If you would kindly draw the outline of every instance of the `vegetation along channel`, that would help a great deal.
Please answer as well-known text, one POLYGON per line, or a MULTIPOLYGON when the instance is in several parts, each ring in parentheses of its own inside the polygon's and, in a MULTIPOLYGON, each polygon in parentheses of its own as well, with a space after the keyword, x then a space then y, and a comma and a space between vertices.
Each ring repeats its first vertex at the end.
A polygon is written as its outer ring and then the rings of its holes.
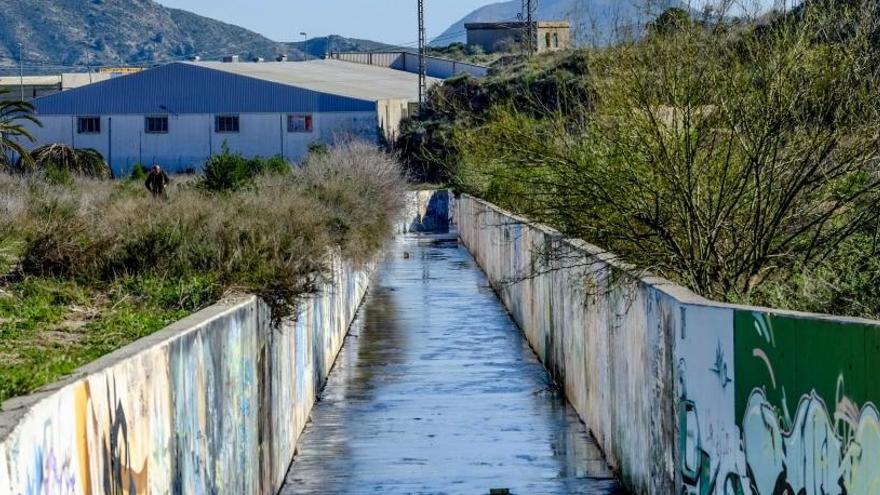
POLYGON ((880 495, 880 69, 880 3, 875 0, 586 0, 305 2, 222 0, 0 0, 0 495, 245 494, 417 494, 880 495))

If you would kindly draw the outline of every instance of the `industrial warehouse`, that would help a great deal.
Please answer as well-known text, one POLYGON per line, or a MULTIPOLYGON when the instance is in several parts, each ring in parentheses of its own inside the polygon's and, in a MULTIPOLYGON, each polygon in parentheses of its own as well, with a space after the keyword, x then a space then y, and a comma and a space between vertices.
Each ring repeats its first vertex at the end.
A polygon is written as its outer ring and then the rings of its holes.
MULTIPOLYGON (((354 137, 378 143, 395 138, 401 120, 410 114, 417 104, 419 92, 418 75, 407 72, 334 60, 315 60, 306 62, 232 63, 220 62, 183 62, 170 64, 37 99, 33 101, 42 126, 30 129, 38 144, 63 143, 76 148, 91 148, 100 151, 117 175, 126 173, 137 163, 146 165, 159 164, 172 171, 197 170, 207 159, 225 148, 248 157, 280 155, 292 161, 302 160, 312 142, 330 143, 341 138, 354 137)), ((436 83, 437 79, 428 79, 428 85, 436 83)))

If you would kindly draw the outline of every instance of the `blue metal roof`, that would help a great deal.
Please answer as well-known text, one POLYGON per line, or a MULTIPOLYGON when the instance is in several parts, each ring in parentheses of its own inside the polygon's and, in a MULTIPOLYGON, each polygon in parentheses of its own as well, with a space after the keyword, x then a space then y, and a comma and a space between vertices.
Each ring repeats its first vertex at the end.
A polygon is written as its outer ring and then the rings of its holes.
POLYGON ((33 102, 39 115, 88 115, 170 113, 177 114, 256 113, 374 111, 377 104, 373 101, 329 94, 186 63, 175 63, 116 78, 37 99, 33 102))

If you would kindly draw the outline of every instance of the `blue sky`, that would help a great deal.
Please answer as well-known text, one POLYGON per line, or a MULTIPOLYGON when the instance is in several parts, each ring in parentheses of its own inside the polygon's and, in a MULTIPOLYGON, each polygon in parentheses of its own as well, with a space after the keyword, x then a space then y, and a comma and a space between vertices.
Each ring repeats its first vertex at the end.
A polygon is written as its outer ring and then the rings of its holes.
MULTIPOLYGON (((416 18, 416 0, 157 0, 167 6, 180 8, 247 28, 260 33, 276 41, 298 41, 302 39, 299 32, 307 32, 309 38, 333 34, 397 44, 415 44, 417 39, 416 18)), ((453 23, 480 6, 495 2, 491 0, 426 0, 426 21, 429 40, 440 34, 453 23)), ((735 0, 742 5, 768 7, 783 0, 735 0)), ((689 0, 695 6, 701 2, 718 0, 689 0)), ((789 6, 797 0, 787 0, 789 6)))
MULTIPOLYGON (((157 0, 166 6, 179 8, 251 29, 277 41, 301 40, 300 32, 307 32, 310 37, 334 34, 394 43, 409 43, 417 40, 416 15, 416 0, 157 0)), ((478 7, 493 2, 485 0, 426 0, 426 27, 429 38, 440 34, 450 25, 478 7)))

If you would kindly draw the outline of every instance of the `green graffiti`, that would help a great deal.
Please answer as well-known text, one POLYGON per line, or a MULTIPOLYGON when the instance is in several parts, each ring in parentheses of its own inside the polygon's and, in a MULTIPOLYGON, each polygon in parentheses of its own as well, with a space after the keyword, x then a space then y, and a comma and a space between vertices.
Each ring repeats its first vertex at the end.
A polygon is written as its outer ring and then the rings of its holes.
POLYGON ((838 493, 880 493, 880 468, 880 429, 876 404, 880 404, 880 387, 875 379, 880 369, 880 328, 863 324, 743 311, 736 311, 734 326, 734 381, 736 418, 749 471, 751 491, 758 494, 795 493, 815 494, 838 493))

